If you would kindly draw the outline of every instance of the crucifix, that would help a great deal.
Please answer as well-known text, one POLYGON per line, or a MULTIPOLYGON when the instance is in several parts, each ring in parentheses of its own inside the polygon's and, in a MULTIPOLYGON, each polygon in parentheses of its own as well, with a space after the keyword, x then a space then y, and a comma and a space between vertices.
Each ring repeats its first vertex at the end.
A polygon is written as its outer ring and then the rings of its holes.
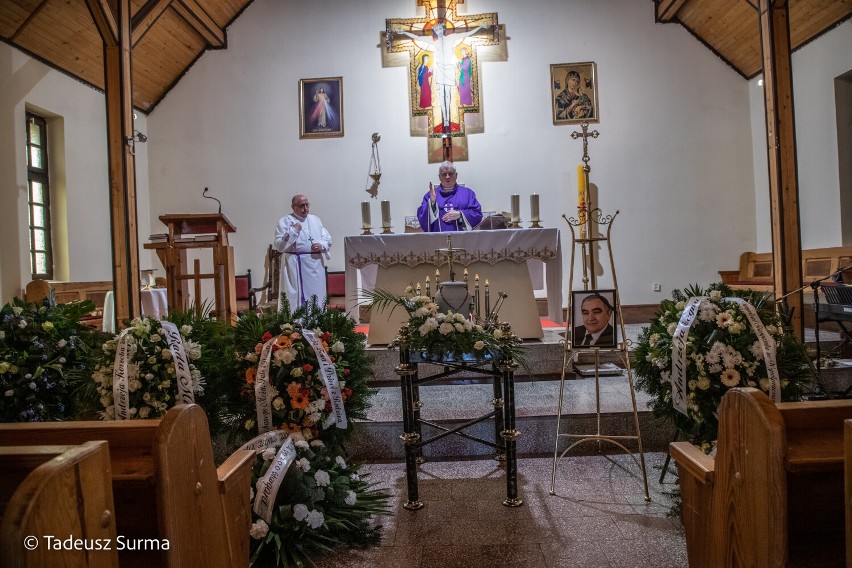
POLYGON ((478 62, 484 46, 505 46, 502 40, 503 28, 498 24, 497 13, 458 15, 457 6, 465 0, 417 0, 417 4, 425 10, 425 18, 387 19, 383 40, 383 65, 409 65, 410 103, 413 135, 425 135, 429 140, 430 162, 466 159, 466 132, 482 131, 481 124, 474 124, 473 128, 466 128, 464 115, 478 115, 480 111, 478 62))
MULTIPOLYGON (((593 208, 591 204, 589 176, 590 172, 588 146, 588 138, 597 138, 599 134, 598 130, 588 131, 589 124, 586 120, 581 123, 581 132, 575 131, 570 134, 573 139, 583 138, 583 182, 582 193, 584 197, 578 212, 578 217, 580 224, 581 240, 594 238, 589 217, 593 208)), ((584 282, 590 281, 592 289, 596 289, 596 279, 594 257, 594 248, 591 242, 583 242, 582 246, 583 252, 583 266, 584 282)))

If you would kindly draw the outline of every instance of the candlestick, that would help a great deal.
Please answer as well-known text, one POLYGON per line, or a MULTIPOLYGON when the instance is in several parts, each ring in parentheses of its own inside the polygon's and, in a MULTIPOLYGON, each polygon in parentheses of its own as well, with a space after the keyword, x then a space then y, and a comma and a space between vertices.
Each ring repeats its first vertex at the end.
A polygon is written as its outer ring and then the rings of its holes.
POLYGON ((391 234, 391 224, 390 203, 386 199, 381 202, 381 209, 383 234, 391 234))
POLYGON ((511 226, 515 228, 519 227, 520 223, 520 215, 519 211, 520 205, 520 196, 517 194, 513 194, 511 197, 511 226))
POLYGON ((539 194, 533 193, 530 197, 531 216, 532 228, 540 228, 539 198, 539 194))
POLYGON ((361 203, 362 221, 362 234, 367 235, 371 234, 371 225, 370 204, 367 200, 361 203))
POLYGON ((421 286, 420 282, 417 282, 415 289, 417 297, 418 296, 420 296, 421 290, 421 286))
POLYGON ((465 268, 463 274, 463 279, 466 284, 468 281, 468 270, 469 269, 465 268))
POLYGON ((440 281, 440 273, 439 269, 436 269, 435 274, 436 291, 437 291, 440 281))
POLYGON ((429 275, 427 275, 425 281, 425 296, 430 297, 431 297, 430 288, 430 279, 429 275))
POLYGON ((487 319, 490 315, 490 299, 489 282, 486 278, 485 282, 485 286, 484 299, 485 303, 484 306, 485 316, 487 319))
POLYGON ((587 199, 586 174, 585 176, 584 166, 579 164, 577 169, 578 177, 578 220, 580 224, 580 238, 586 238, 587 234, 587 221, 586 217, 587 211, 587 199))
POLYGON ((479 280, 479 276, 477 273, 475 276, 474 301, 477 319, 479 319, 480 313, 480 295, 479 280))

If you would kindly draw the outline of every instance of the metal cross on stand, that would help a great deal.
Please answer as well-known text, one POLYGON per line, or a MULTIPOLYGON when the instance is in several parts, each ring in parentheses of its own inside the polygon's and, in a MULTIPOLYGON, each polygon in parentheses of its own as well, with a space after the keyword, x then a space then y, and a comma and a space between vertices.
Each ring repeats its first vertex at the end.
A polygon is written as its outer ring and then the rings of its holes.
MULTIPOLYGON (((450 281, 455 281, 454 262, 454 252, 466 252, 466 249, 453 249, 452 244, 451 235, 447 235, 447 248, 436 249, 436 253, 446 253, 448 258, 450 277, 450 281)), ((436 286, 439 286, 440 283, 436 282, 436 286)))
POLYGON ((582 160, 584 163, 584 171, 588 174, 589 169, 588 167, 588 163, 590 159, 588 153, 588 137, 597 138, 600 133, 596 130, 588 132, 589 123, 585 121, 580 124, 581 126, 582 132, 573 131, 571 134, 572 139, 583 138, 583 155, 582 160))
MULTIPOLYGON (((599 134, 598 130, 588 131, 589 124, 586 120, 580 124, 582 132, 575 131, 571 133, 572 139, 583 138, 583 156, 584 188, 577 188, 582 189, 583 201, 578 212, 580 223, 581 239, 586 237, 593 238, 589 216, 593 208, 591 203, 589 178, 590 168, 589 163, 590 159, 588 151, 588 137, 597 138, 599 134)), ((590 242, 588 246, 583 242, 583 264, 584 284, 590 281, 592 289, 596 289, 596 280, 594 256, 594 250, 590 242)))

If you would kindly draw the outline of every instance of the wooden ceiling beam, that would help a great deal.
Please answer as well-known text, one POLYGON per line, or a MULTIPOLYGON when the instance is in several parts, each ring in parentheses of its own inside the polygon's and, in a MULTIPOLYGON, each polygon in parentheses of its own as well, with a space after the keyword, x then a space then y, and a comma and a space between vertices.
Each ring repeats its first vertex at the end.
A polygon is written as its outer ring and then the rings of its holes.
POLYGON ((108 0, 86 0, 87 6, 97 29, 105 45, 117 45, 118 41, 118 23, 108 0))
POLYGON ((766 119, 773 263, 774 288, 776 297, 783 298, 794 334, 802 342, 804 338, 801 245, 801 238, 796 150, 795 119, 793 95, 789 16, 789 6, 787 0, 760 0, 759 14, 764 81, 764 95, 766 119))
POLYGON ((216 47, 224 47, 225 43, 225 34, 221 27, 193 0, 175 0, 171 6, 206 40, 209 45, 216 47))
POLYGON ((32 11, 11 36, 10 39, 14 42, 18 36, 27 26, 39 13, 43 8, 48 0, 41 0, 37 7, 32 11))
POLYGON ((675 18, 677 13, 686 1, 687 0, 658 0, 656 4, 656 20, 659 22, 668 22, 675 18))
POLYGON ((131 22, 131 45, 135 47, 144 36, 152 27, 166 10, 172 4, 172 0, 149 0, 134 16, 131 22))

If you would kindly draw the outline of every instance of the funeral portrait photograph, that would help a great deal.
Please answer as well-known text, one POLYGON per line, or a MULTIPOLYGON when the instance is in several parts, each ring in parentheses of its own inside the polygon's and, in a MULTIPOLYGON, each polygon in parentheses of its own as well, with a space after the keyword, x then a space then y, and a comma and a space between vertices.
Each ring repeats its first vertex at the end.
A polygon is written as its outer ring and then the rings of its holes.
POLYGON ((615 347, 617 343, 615 299, 615 289, 606 290, 588 290, 572 292, 572 307, 573 321, 572 346, 577 347, 615 347))

